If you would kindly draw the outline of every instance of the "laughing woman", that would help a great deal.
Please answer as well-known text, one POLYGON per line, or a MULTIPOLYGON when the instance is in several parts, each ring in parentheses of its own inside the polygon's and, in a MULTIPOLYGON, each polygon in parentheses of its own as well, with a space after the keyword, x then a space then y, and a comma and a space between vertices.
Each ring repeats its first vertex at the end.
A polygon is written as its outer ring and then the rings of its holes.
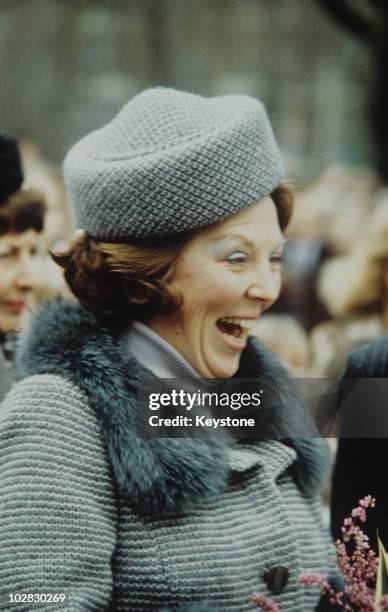
POLYGON ((328 577, 330 547, 320 528, 319 495, 326 464, 326 449, 295 395, 282 367, 258 344, 249 338, 249 326, 279 296, 282 235, 291 215, 292 197, 284 185, 281 161, 265 111, 259 102, 243 95, 207 98, 162 88, 147 91, 132 99, 108 125, 84 138, 68 153, 64 168, 68 192, 74 208, 79 229, 67 252, 55 256, 78 303, 56 302, 39 312, 19 348, 19 382, 0 409, 0 542, 0 583, 4 591, 65 594, 65 611, 252 610, 251 595, 255 590, 274 600, 286 612, 313 611, 319 600, 317 589, 299 586, 297 579, 302 570, 320 571, 328 577), (139 378, 151 375, 162 378, 253 379, 265 392, 265 402, 257 411, 258 435, 250 440, 233 435, 141 438, 137 431, 138 416, 137 389, 139 378))

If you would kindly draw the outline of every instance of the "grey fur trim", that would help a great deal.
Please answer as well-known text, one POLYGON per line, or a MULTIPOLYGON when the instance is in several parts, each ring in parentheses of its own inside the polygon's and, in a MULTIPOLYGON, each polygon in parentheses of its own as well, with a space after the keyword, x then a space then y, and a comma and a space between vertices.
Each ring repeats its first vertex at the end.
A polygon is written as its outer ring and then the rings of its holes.
MULTIPOLYGON (((129 498, 135 509, 145 514, 161 514, 186 511, 201 498, 210 499, 222 491, 228 475, 227 457, 229 440, 225 437, 199 438, 158 438, 146 440, 137 436, 137 394, 136 385, 140 377, 150 373, 131 356, 126 356, 121 337, 116 337, 92 315, 76 304, 58 301, 46 306, 38 312, 27 332, 22 335, 19 343, 17 369, 20 378, 43 373, 57 374, 71 381, 85 393, 90 404, 100 419, 115 479, 120 491, 129 498)), ((324 445, 297 396, 292 392, 292 385, 284 370, 258 342, 251 342, 243 354, 237 378, 257 378, 259 389, 266 385, 266 403, 259 415, 265 437, 282 439, 297 451, 298 459, 294 465, 294 476, 301 490, 311 496, 319 489, 326 467, 324 445), (293 439, 291 433, 311 437, 316 439, 293 439), (286 402, 278 401, 284 395, 286 402)))

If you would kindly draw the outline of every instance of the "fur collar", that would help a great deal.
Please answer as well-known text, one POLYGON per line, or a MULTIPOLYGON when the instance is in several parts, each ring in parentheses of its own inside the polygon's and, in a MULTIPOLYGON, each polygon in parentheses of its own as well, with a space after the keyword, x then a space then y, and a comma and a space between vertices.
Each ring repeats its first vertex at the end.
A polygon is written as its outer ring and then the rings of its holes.
MULTIPOLYGON (((103 328, 96 318, 77 304, 58 301, 47 305, 36 314, 30 327, 20 338, 17 362, 19 379, 30 375, 48 373, 59 375, 71 381, 84 392, 101 422, 115 479, 121 493, 129 498, 136 509, 143 514, 161 514, 187 510, 199 498, 208 499, 221 492, 229 473, 227 459, 230 440, 224 437, 200 438, 168 438, 142 439, 136 435, 137 404, 136 397, 136 382, 148 372, 122 347, 123 337, 113 335, 108 328, 103 328)), ((257 379, 259 388, 265 387, 266 400, 260 408, 260 417, 266 437, 276 438, 296 450, 297 458, 292 467, 294 478, 304 495, 314 495, 320 487, 327 468, 327 454, 326 447, 296 394, 284 369, 260 344, 252 340, 242 355, 240 367, 236 377, 257 379)))

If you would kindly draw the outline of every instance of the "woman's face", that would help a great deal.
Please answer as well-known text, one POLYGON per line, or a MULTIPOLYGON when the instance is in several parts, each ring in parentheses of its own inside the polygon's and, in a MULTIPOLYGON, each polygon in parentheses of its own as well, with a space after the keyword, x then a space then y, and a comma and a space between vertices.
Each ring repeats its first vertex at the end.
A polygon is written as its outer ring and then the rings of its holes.
POLYGON ((179 351, 203 378, 227 378, 233 376, 238 369, 241 353, 246 345, 250 329, 256 320, 279 296, 281 281, 280 260, 284 242, 274 203, 270 197, 266 197, 250 207, 198 233, 183 249, 170 274, 169 286, 178 288, 183 297, 183 304, 177 312, 167 315, 159 315, 148 321, 149 326, 179 351))
POLYGON ((33 294, 36 287, 36 258, 38 253, 39 235, 35 230, 31 229, 21 233, 8 233, 0 237, 0 332, 6 333, 12 330, 18 330, 27 311, 33 304, 33 294))

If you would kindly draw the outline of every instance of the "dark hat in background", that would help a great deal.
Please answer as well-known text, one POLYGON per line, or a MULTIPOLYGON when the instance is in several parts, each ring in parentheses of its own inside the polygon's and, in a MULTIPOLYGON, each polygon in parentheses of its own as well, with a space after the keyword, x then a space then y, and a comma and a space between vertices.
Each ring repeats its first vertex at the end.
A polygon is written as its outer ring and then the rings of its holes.
POLYGON ((21 161, 18 146, 16 140, 7 136, 2 132, 0 130, 0 204, 6 200, 8 196, 15 192, 21 187, 23 180, 23 174, 21 161))

